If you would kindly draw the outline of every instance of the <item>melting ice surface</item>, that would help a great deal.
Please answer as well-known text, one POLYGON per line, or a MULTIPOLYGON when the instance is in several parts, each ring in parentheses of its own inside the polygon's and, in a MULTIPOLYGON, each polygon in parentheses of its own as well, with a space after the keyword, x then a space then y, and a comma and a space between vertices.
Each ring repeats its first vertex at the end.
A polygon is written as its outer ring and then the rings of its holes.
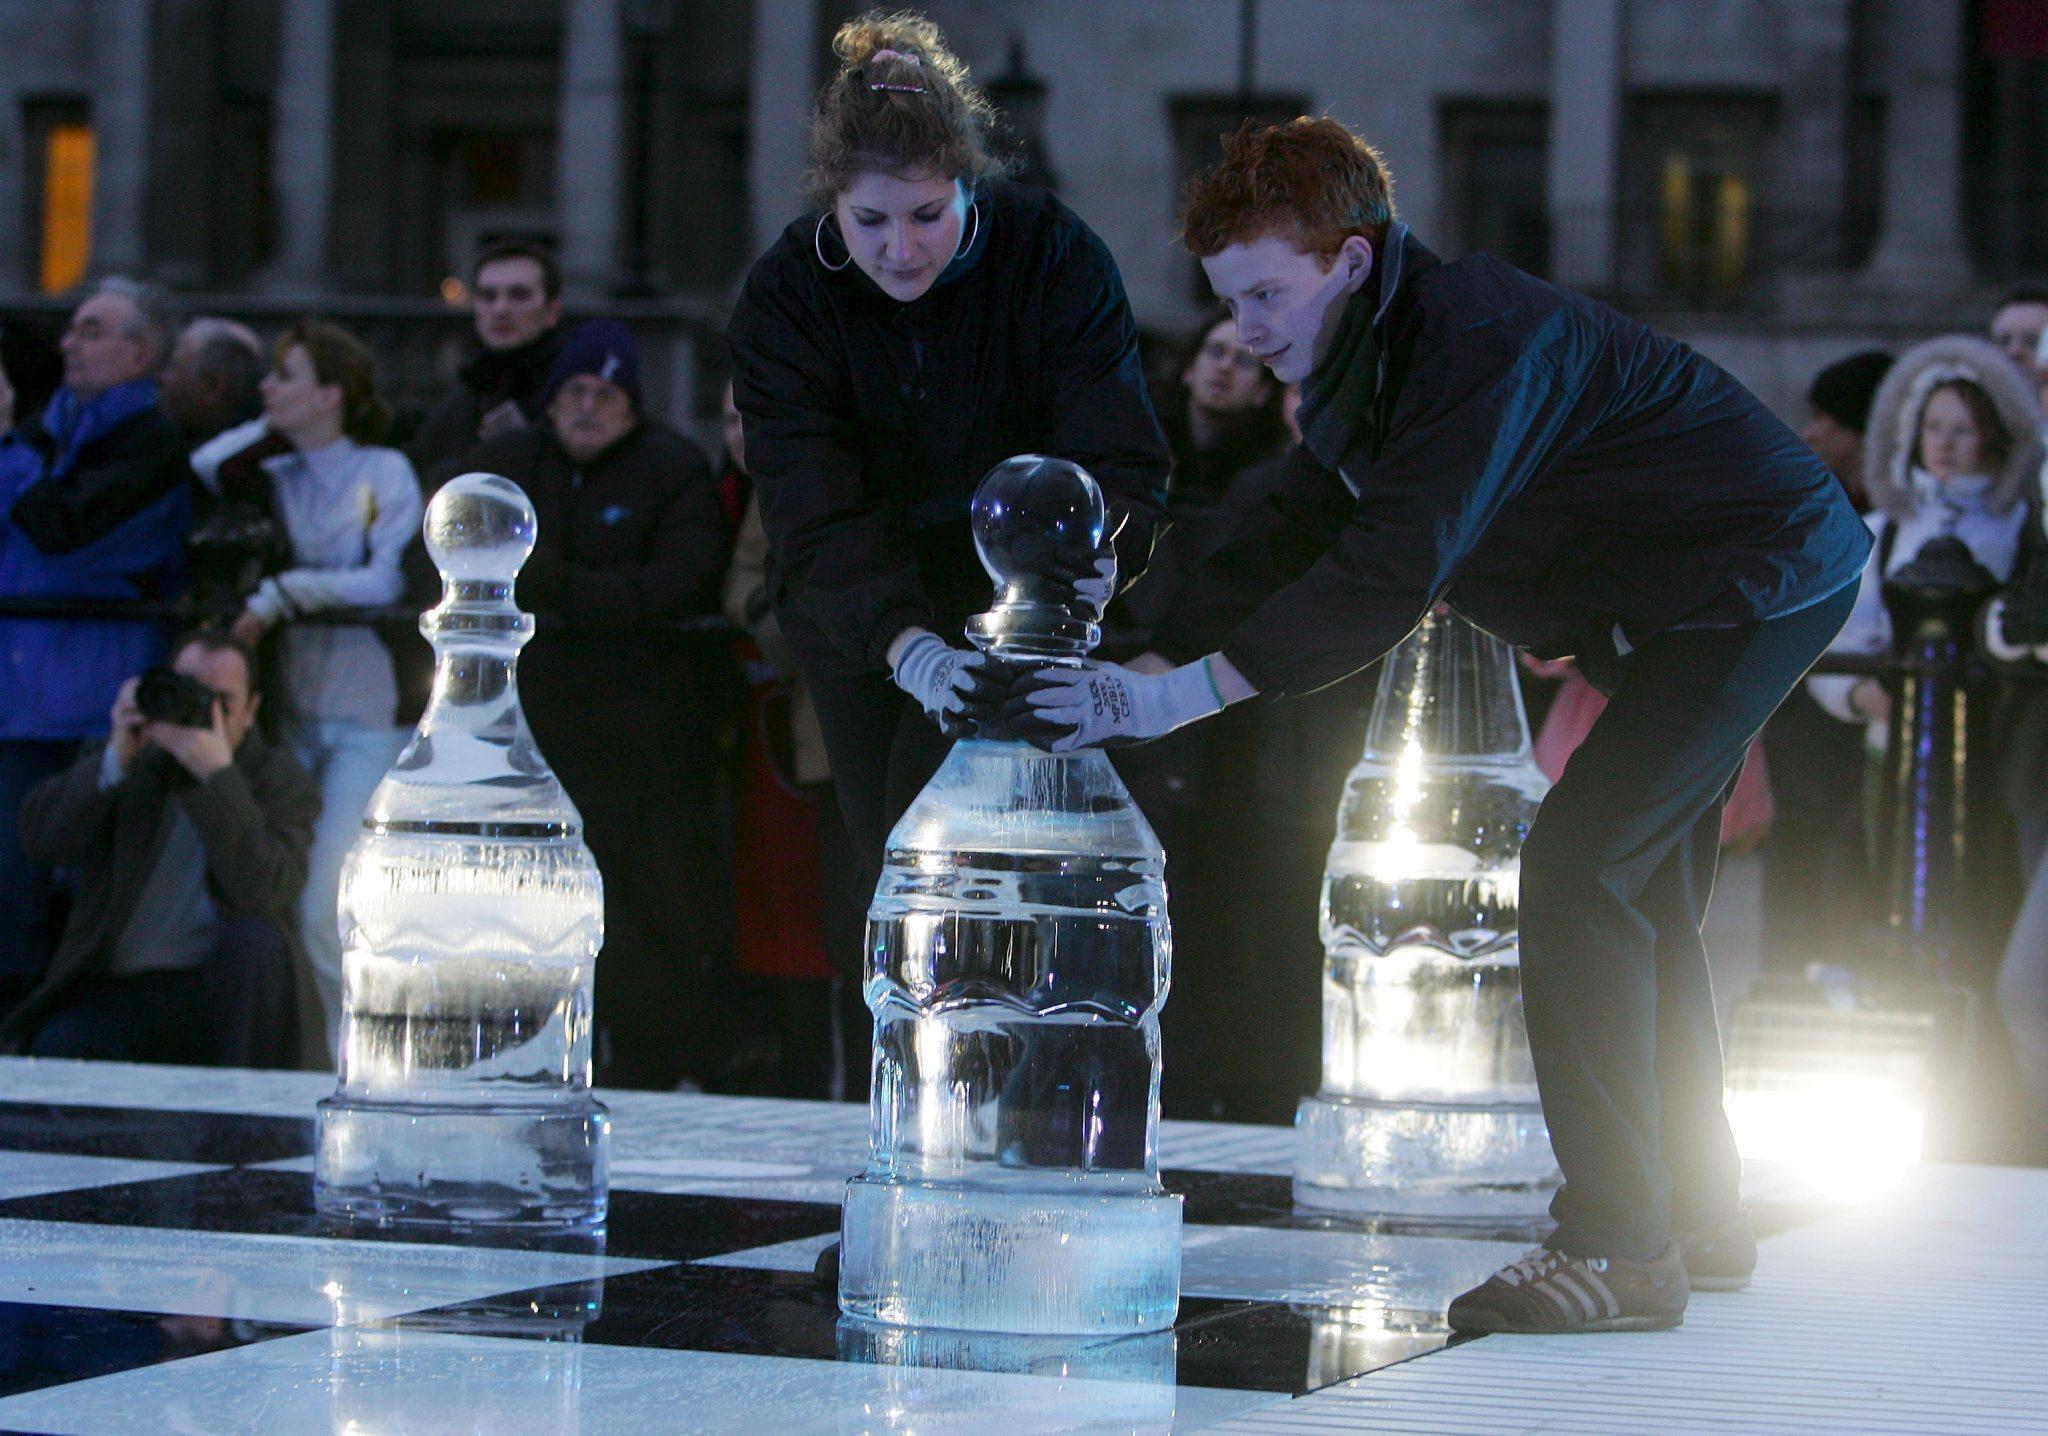
POLYGON ((1305 1205, 1363 1212, 1483 1218, 1539 1212, 1556 1180, 1525 1033, 1518 942, 1520 848, 1548 785, 1533 761, 1509 649, 1458 618, 1430 617, 1388 660, 1374 707, 1364 755, 1347 780, 1325 874, 1321 919, 1324 944, 1322 1088, 1299 1107, 1296 1198, 1305 1205))
POLYGON ((917 1325, 1024 1332, 1139 1331, 1170 1325, 1178 1300, 1179 1209, 1155 1178, 1160 1007, 1166 996, 1170 955, 1161 847, 1101 752, 1050 755, 1021 744, 961 742, 894 831, 869 917, 866 997, 875 1017, 869 1169, 849 1187, 841 1303, 852 1314, 917 1325))

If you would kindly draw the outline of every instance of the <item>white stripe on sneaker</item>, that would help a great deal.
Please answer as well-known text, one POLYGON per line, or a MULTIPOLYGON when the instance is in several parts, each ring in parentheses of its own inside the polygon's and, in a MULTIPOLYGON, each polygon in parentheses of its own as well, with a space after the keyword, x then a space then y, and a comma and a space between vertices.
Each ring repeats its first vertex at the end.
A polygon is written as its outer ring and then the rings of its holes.
POLYGON ((1604 1304, 1607 1318, 1614 1319, 1620 1316, 1620 1305, 1617 1299, 1597 1271, 1589 1267, 1583 1267, 1573 1273, 1598 1294, 1604 1304))
POLYGON ((1574 1278, 1576 1272, 1561 1270, 1552 1274, 1540 1285, 1555 1289, 1561 1289, 1569 1294, 1582 1310, 1576 1312, 1565 1310, 1568 1317, 1576 1316, 1584 1320, 1596 1319, 1597 1309, 1589 1293, 1574 1278))

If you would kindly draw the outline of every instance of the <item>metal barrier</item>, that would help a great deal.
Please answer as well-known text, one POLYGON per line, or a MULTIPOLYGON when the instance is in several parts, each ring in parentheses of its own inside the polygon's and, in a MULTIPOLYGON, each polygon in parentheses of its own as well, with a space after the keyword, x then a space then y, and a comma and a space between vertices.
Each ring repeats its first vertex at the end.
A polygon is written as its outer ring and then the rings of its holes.
MULTIPOLYGON (((29 597, 0 597, 0 619, 125 620, 156 622, 181 629, 233 617, 178 601, 29 597)), ((536 611, 536 626, 541 632, 567 629, 705 634, 730 634, 742 631, 722 615, 705 615, 682 619, 594 623, 587 620, 572 620, 555 611, 536 611)), ((291 624, 323 626, 410 626, 419 623, 421 609, 401 605, 320 610, 293 617, 291 624)))

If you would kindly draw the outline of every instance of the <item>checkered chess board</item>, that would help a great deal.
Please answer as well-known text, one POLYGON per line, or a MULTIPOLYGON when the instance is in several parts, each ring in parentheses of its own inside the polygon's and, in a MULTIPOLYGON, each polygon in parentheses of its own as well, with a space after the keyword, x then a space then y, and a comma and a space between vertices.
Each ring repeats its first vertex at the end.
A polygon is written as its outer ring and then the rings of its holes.
MULTIPOLYGON (((226 1072, 0 1059, 0 1429, 45 1432, 726 1432, 1521 1429, 1581 1429, 1491 1388, 1473 1357, 1507 1358, 1528 1344, 1499 1338, 1448 1346, 1441 1313, 1449 1297, 1524 1249, 1536 1232, 1361 1228, 1296 1213, 1289 1196, 1290 1133, 1284 1129, 1165 1122, 1160 1139, 1163 1179, 1186 1200, 1183 1302, 1174 1332, 1141 1339, 1067 1341, 894 1333, 843 1321, 814 1263, 837 1232, 839 1190, 865 1158, 865 1109, 824 1103, 615 1093, 612 1214, 602 1242, 487 1243, 408 1229, 336 1228, 311 1208, 312 1105, 333 1087, 321 1074, 226 1072)), ((1822 1212, 1772 1202, 1763 1188, 1768 1261, 1822 1212)), ((1574 1361, 1644 1349, 1636 1338, 1605 1338, 1544 1349, 1574 1361)), ((1697 1379, 1706 1348, 1660 1337, 1663 1351, 1697 1379)))

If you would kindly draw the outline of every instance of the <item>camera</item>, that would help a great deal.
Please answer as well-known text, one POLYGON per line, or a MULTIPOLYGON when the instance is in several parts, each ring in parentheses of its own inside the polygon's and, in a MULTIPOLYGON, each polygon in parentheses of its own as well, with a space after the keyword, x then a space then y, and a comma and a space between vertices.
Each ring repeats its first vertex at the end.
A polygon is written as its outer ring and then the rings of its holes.
POLYGON ((168 667, 160 666, 145 671, 140 677, 135 695, 137 706, 147 720, 183 727, 210 728, 213 722, 213 709, 218 699, 214 691, 196 679, 168 667))
POLYGON ((204 612, 232 616, 265 576, 285 570, 291 563, 290 541, 275 518, 262 506, 248 501, 224 501, 194 526, 187 537, 193 601, 204 612))

